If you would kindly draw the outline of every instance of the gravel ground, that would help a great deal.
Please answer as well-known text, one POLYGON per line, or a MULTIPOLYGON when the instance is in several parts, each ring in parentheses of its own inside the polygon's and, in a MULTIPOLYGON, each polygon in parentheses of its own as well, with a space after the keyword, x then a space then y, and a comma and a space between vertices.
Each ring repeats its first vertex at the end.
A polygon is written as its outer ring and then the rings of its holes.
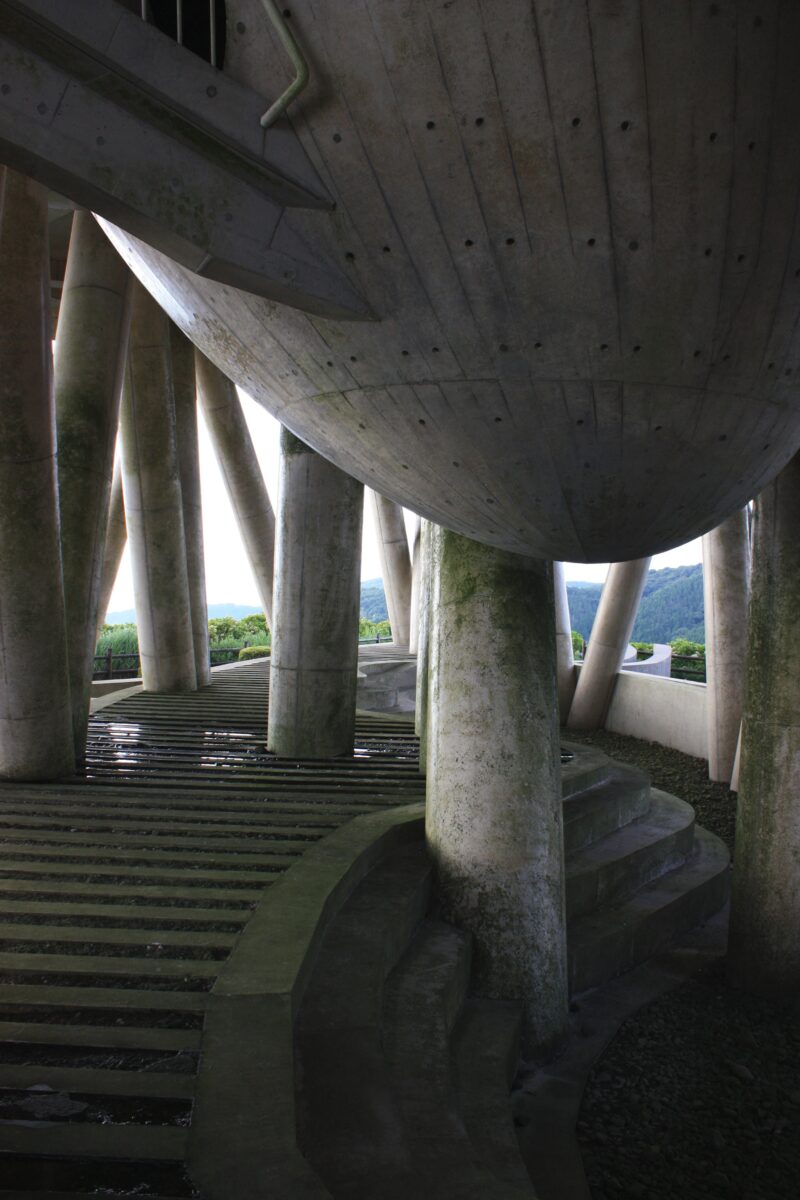
MULTIPOLYGON (((729 1197, 738 1200, 795 1200, 800 1194, 800 1004, 796 998, 786 1005, 774 1004, 727 988, 723 961, 718 961, 627 1020, 589 1076, 577 1128, 593 1200, 700 1200, 729 1197)), ((705 762, 646 742, 605 732, 573 738, 648 771, 655 785, 693 803, 701 823, 733 847, 735 798, 725 786, 708 782, 705 762)))

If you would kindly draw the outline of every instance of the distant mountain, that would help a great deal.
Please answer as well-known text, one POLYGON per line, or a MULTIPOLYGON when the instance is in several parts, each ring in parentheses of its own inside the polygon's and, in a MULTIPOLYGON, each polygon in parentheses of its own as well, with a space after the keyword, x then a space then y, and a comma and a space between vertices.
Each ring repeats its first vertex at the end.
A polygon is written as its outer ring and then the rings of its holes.
MULTIPOLYGON (((694 565, 650 570, 632 635, 632 641, 657 642, 669 642, 678 637, 705 643, 703 597, 703 580, 702 563, 694 565)), ((602 584, 570 581, 567 586, 572 629, 588 639, 598 606, 602 589, 602 584)))
MULTIPOLYGON (((388 619, 383 582, 381 578, 361 581, 361 615, 376 622, 388 619)), ((208 618, 229 617, 240 621, 243 617, 262 611, 259 607, 226 603, 208 605, 208 618)), ((109 624, 122 624, 135 623, 135 610, 129 609, 109 613, 105 621, 109 624)))

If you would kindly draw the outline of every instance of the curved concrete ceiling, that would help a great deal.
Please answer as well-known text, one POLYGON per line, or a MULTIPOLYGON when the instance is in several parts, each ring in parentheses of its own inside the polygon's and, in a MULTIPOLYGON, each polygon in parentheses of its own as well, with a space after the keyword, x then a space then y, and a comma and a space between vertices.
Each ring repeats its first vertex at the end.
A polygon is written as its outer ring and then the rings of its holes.
MULTIPOLYGON (((569 560, 621 560, 671 548, 718 523, 763 487, 800 446, 800 225, 800 89, 795 85, 800 6, 795 4, 563 0, 558 4, 496 0, 358 0, 343 6, 294 0, 289 19, 312 64, 312 83, 291 111, 292 123, 337 205, 334 214, 293 210, 290 223, 311 254, 344 268, 378 319, 363 323, 323 320, 199 278, 119 231, 109 231, 140 277, 193 340, 234 379, 303 439, 376 490, 449 527, 511 550, 569 560)), ((258 0, 229 0, 228 71, 253 88, 282 87, 290 70, 258 0)))

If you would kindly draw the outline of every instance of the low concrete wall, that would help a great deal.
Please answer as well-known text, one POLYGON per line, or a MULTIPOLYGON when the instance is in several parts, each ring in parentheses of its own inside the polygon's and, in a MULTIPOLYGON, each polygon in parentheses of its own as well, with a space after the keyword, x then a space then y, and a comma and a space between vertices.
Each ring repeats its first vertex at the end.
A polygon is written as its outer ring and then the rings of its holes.
POLYGON ((706 684, 623 671, 618 675, 606 723, 607 730, 655 742, 707 760, 708 750, 706 719, 706 684))
POLYGON ((654 644, 652 655, 646 660, 629 662, 626 657, 622 670, 634 672, 638 674, 646 674, 669 678, 671 671, 671 665, 672 649, 670 645, 664 644, 654 644))

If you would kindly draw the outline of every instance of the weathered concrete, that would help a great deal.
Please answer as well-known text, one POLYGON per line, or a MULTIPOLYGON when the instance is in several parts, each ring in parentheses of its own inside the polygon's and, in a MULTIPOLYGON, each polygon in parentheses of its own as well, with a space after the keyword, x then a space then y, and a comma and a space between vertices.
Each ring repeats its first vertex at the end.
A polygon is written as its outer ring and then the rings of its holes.
POLYGON ((410 557, 402 507, 370 489, 366 489, 366 496, 374 518, 389 620, 391 626, 394 645, 400 648, 408 648, 410 643, 411 602, 412 573, 410 557))
POLYGON ((58 508, 54 405, 53 401, 46 193, 37 183, 0 166, 0 662, 0 777, 25 780, 54 779, 70 774, 74 762, 58 508))
MULTIPOLYGON (((658 743, 702 759, 707 757, 707 724, 706 713, 707 691, 705 684, 644 674, 624 669, 618 674, 604 726, 609 731, 658 743)), ((579 664, 577 668, 579 673, 583 669, 579 664)))
POLYGON ((107 614, 111 597, 127 541, 127 528, 123 494, 121 457, 117 456, 114 465, 110 495, 107 525, 98 602, 96 640, 99 636, 107 614))
POLYGON ((553 564, 553 572, 555 611, 556 659, 559 707, 560 716, 562 723, 566 721, 575 691, 576 679, 574 656, 571 632, 571 625, 566 580, 563 563, 556 560, 553 564))
POLYGON ((800 459, 799 455, 755 501, 753 532, 752 579, 747 652, 747 673, 742 733, 729 956, 729 977, 743 989, 783 998, 796 995, 800 982, 800 835, 800 649, 798 630, 800 615, 800 459))
POLYGON ((197 397, 194 347, 174 324, 170 329, 175 417, 187 568, 197 687, 206 686, 210 680, 210 658, 203 534, 202 503, 197 424, 197 397))
POLYGON ((175 419, 169 321, 166 315, 140 284, 134 289, 129 353, 120 419, 124 499, 132 562, 142 678, 145 690, 163 692, 192 690, 197 687, 183 520, 183 511, 175 419))
POLYGON ((702 538, 707 688, 708 750, 709 778, 730 783, 742 717, 747 633, 747 613, 749 586, 749 546, 747 509, 742 509, 702 538))
POLYGON ((268 748, 283 757, 322 758, 353 752, 360 589, 361 534, 363 510, 363 486, 315 453, 285 428, 281 432, 280 500, 275 561, 275 608, 271 661, 268 748))
POLYGON ((552 574, 548 563, 489 548, 446 530, 436 529, 433 540, 433 598, 426 831, 437 869, 443 917, 472 932, 475 950, 473 984, 479 995, 524 1001, 527 1050, 551 1049, 564 1035, 567 1015, 567 986, 562 816, 552 574))
POLYGON ((429 686, 432 574, 431 547, 434 527, 431 522, 423 519, 421 523, 419 557, 419 603, 415 729, 420 741, 419 765, 421 773, 425 775, 427 768, 429 686))
POLYGON ((617 674, 620 669, 631 635, 650 564, 650 557, 627 562, 611 563, 592 630, 584 663, 578 681, 567 721, 567 728, 578 730, 593 730, 603 725, 613 693, 617 674))
POLYGON ((410 609, 409 652, 416 654, 418 649, 420 600, 420 557, 421 535, 421 518, 416 515, 413 526, 410 547, 412 579, 410 609))
POLYGON ((268 627, 272 627, 273 599, 273 571, 275 536, 275 518, 243 411, 234 384, 200 353, 196 351, 196 374, 198 393, 204 417, 253 573, 268 627))
POLYGON ((74 215, 59 316, 54 361, 60 514, 73 730, 76 760, 84 755, 101 583, 123 373, 126 359, 130 319, 130 299, 133 277, 90 213, 80 210, 74 215))

